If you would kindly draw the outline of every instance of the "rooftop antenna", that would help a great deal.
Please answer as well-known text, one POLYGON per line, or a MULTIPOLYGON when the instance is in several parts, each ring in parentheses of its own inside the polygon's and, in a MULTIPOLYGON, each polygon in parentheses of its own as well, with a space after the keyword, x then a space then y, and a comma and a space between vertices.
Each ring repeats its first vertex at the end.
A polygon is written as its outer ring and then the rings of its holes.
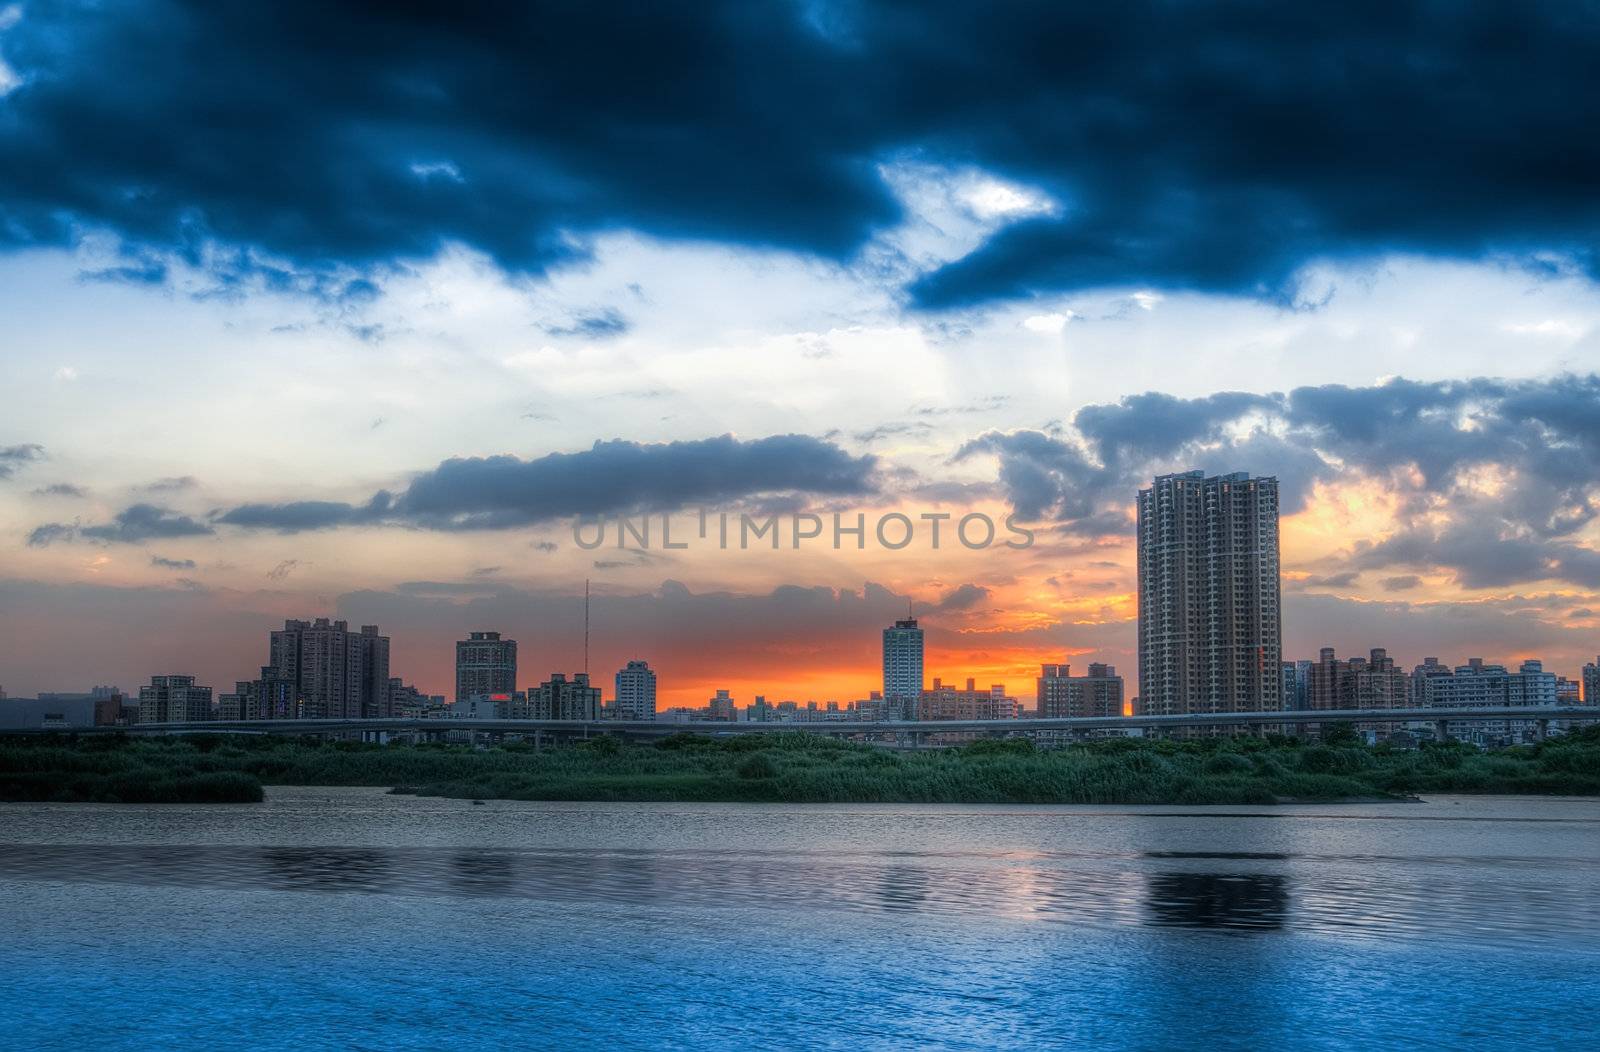
POLYGON ((584 627, 583 662, 583 670, 586 676, 589 671, 589 645, 590 623, 590 581, 586 577, 585 584, 584 627))

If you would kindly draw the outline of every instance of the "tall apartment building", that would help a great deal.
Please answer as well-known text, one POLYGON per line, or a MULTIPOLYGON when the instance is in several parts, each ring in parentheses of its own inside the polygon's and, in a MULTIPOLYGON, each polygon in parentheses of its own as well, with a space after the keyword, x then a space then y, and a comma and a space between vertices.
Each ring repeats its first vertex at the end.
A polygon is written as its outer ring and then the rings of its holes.
POLYGON ((922 694, 924 683, 924 635, 915 618, 908 617, 896 621, 892 627, 883 629, 883 689, 884 709, 896 718, 908 716, 922 694))
POLYGON ((1195 471, 1158 477, 1138 497, 1139 667, 1141 711, 1148 714, 1280 710, 1283 706, 1277 479, 1240 472, 1212 477, 1195 471))
POLYGON ((601 706, 601 692, 599 688, 590 686, 588 673, 578 673, 569 681, 564 674, 554 673, 549 679, 526 693, 531 718, 559 720, 599 720, 601 706))
POLYGON ((487 631, 471 631, 468 639, 456 642, 456 677, 455 700, 460 702, 477 695, 509 694, 515 691, 517 676, 517 641, 502 638, 500 633, 487 631))
POLYGON ((625 667, 615 674, 615 717, 624 720, 654 720, 656 716, 657 681, 655 672, 643 660, 630 660, 625 667))
POLYGON ((271 632, 269 664, 291 682, 300 718, 370 718, 391 716, 389 687, 389 638, 380 634, 377 625, 362 626, 359 632, 351 632, 347 622, 320 618, 313 621, 287 620, 283 630, 271 632))
POLYGON ((149 685, 141 686, 139 693, 139 723, 160 723, 209 720, 212 716, 212 688, 195 685, 195 676, 155 676, 149 685))
POLYGON ((1596 662, 1584 664, 1581 672, 1582 694, 1581 700, 1583 704, 1590 705, 1600 704, 1600 657, 1597 657, 1596 662))
POLYGON ((1099 663, 1090 663, 1087 676, 1073 677, 1069 663, 1043 664, 1036 683, 1037 713, 1042 718, 1119 717, 1124 714, 1124 683, 1113 666, 1099 663))

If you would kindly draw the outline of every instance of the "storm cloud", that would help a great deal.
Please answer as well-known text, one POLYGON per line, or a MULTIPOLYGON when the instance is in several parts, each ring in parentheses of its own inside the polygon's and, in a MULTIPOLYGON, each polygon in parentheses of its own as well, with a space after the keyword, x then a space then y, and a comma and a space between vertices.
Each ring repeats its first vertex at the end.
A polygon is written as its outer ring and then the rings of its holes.
POLYGON ((790 434, 742 442, 732 436, 654 444, 615 440, 598 442, 588 450, 524 459, 509 455, 449 459, 416 477, 396 496, 382 490, 364 505, 322 501, 240 505, 217 516, 217 523, 290 532, 346 525, 397 522, 439 529, 486 529, 511 528, 570 517, 676 509, 690 503, 732 501, 772 494, 863 495, 875 492, 875 457, 851 455, 836 445, 808 436, 790 434))
POLYGON ((41 458, 44 448, 37 444, 24 444, 0 448, 0 479, 10 479, 21 465, 41 458))
POLYGON ((91 540, 112 543, 140 543, 147 540, 209 535, 215 532, 210 525, 169 509, 145 503, 139 503, 130 506, 115 516, 111 522, 86 526, 60 523, 48 523, 35 528, 28 537, 28 545, 36 547, 44 547, 56 541, 67 540, 76 536, 91 540))
POLYGON ((1600 140, 1573 130, 1600 125, 1600 13, 1593 5, 1396 2, 1339 6, 1223 4, 1021 5, 998 17, 981 2, 720 3, 610 7, 148 3, 29 5, 0 39, 0 57, 15 74, 0 128, 0 238, 13 245, 66 244, 95 228, 120 235, 128 257, 105 276, 160 281, 163 256, 281 283, 431 256, 447 243, 463 243, 530 274, 584 255, 587 235, 626 227, 656 236, 775 247, 844 260, 902 216, 883 169, 899 160, 984 170, 1050 197, 1058 207, 1004 229, 972 253, 913 282, 914 302, 940 308, 1054 290, 1131 284, 1287 298, 1304 263, 1394 251, 1455 258, 1557 259, 1595 273, 1600 232, 1600 140))
POLYGON ((1468 587, 1495 587, 1518 581, 1562 579, 1590 587, 1600 583, 1600 556, 1577 537, 1600 516, 1600 374, 1525 381, 1478 379, 1421 383, 1402 379, 1367 387, 1323 385, 1263 396, 1228 392, 1190 399, 1147 393, 1077 411, 1070 433, 990 432, 971 440, 956 453, 957 462, 988 454, 996 457, 999 482, 1019 516, 1054 520, 1073 532, 1092 534, 1126 527, 1125 511, 1135 491, 1155 474, 1198 467, 1279 476, 1285 513, 1302 509, 1318 480, 1368 481, 1398 499, 1398 532, 1380 542, 1362 541, 1350 553, 1358 567, 1447 567, 1468 587))

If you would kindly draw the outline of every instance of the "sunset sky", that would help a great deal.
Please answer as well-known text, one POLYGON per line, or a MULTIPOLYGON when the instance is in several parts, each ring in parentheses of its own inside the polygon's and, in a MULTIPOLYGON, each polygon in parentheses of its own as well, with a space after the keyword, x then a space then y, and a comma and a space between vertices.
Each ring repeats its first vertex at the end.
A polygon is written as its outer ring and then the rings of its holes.
POLYGON ((879 630, 912 605, 928 630, 927 675, 1005 684, 1028 699, 1041 661, 1108 661, 1135 678, 1132 498, 1153 474, 1193 468, 1280 477, 1286 657, 1386 646, 1399 661, 1538 658, 1569 677, 1600 652, 1600 37, 1592 7, 1530 4, 1493 15, 1405 3, 1319 12, 1281 4, 1229 15, 1166 3, 1000 18, 978 3, 925 22, 917 4, 796 3, 648 6, 631 22, 583 13, 370 14, 270 5, 25 3, 0 11, 0 685, 15 696, 189 672, 222 691, 267 661, 267 632, 290 616, 377 623, 393 639, 392 672, 434 694, 452 690, 453 639, 487 628, 519 639, 523 685, 581 667, 583 581, 593 582, 591 670, 604 680, 633 657, 659 669, 663 704, 702 703, 713 692, 846 703, 878 687, 879 630), (881 547, 622 550, 575 545, 575 516, 671 511, 687 532, 698 512, 1013 516, 1036 532, 1031 548, 881 547))

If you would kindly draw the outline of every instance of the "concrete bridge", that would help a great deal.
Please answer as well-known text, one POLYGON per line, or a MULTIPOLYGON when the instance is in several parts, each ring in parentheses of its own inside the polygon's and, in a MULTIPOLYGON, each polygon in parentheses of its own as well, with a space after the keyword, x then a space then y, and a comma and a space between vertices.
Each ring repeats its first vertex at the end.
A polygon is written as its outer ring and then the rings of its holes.
POLYGON ((1196 713, 1186 715, 988 720, 762 722, 687 722, 608 720, 599 721, 439 718, 218 720, 94 727, 0 730, 0 734, 47 733, 160 735, 206 733, 316 735, 360 733, 365 737, 392 734, 439 736, 455 731, 533 736, 536 741, 579 739, 608 734, 632 738, 657 738, 685 732, 717 736, 791 731, 919 744, 929 735, 950 734, 1004 737, 1050 732, 1077 735, 1106 730, 1163 730, 1237 727, 1259 733, 1271 730, 1288 732, 1309 725, 1341 722, 1430 724, 1442 740, 1447 724, 1516 721, 1531 721, 1543 735, 1552 721, 1590 721, 1600 719, 1600 706, 1525 706, 1448 709, 1442 708, 1196 713))

